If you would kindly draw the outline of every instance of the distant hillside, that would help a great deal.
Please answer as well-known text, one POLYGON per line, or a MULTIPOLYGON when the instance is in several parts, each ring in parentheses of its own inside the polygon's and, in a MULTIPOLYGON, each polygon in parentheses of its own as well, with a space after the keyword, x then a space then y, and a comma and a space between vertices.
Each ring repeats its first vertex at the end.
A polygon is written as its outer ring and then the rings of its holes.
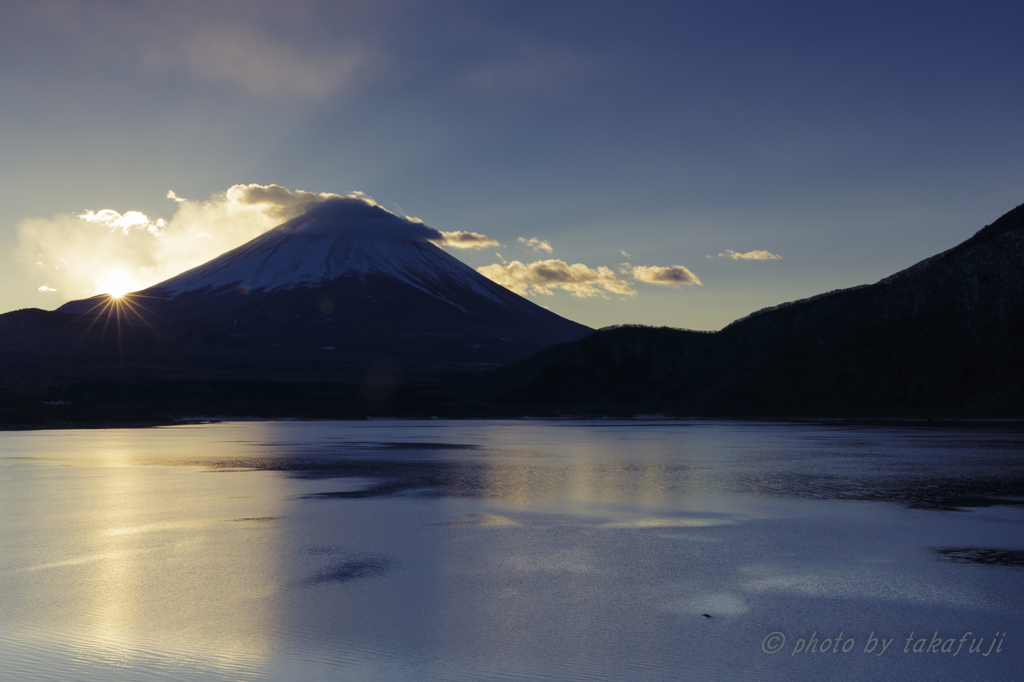
POLYGON ((151 331, 104 317, 53 312, 30 308, 0 314, 0 358, 14 355, 43 356, 59 358, 95 357, 152 356, 159 353, 160 341, 151 331))
POLYGON ((835 292, 759 311, 712 334, 662 328, 620 327, 600 330, 579 341, 561 344, 494 372, 474 388, 473 397, 498 405, 595 413, 663 412, 703 416, 1024 418, 1024 206, 1018 207, 956 247, 874 284, 835 292))

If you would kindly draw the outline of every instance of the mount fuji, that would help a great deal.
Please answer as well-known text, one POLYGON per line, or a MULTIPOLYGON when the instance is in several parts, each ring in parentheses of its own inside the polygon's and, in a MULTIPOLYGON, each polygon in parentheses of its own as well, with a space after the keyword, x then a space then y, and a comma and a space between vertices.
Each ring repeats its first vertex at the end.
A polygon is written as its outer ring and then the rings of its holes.
POLYGON ((422 223, 398 216, 360 197, 341 197, 313 204, 305 213, 208 262, 148 288, 116 299, 103 295, 67 303, 56 312, 116 316, 137 328, 148 328, 191 356, 217 360, 227 365, 286 371, 320 369, 335 377, 358 374, 381 362, 408 378, 484 369, 528 356, 552 344, 579 339, 592 330, 561 317, 496 284, 435 245, 444 235, 422 223))

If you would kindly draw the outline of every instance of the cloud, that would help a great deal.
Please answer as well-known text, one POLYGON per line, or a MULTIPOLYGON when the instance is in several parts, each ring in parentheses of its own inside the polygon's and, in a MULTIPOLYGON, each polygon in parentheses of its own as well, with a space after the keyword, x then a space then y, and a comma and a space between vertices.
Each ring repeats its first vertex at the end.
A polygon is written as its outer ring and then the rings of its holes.
POLYGON ((253 94, 263 96, 281 96, 294 95, 310 98, 321 98, 338 89, 352 79, 355 72, 369 60, 369 52, 358 46, 335 47, 311 53, 276 40, 271 36, 252 27, 223 26, 199 29, 185 36, 178 54, 151 54, 151 63, 183 61, 192 74, 204 80, 231 83, 253 94))
POLYGON ((575 297, 607 297, 607 293, 633 297, 636 293, 627 278, 632 277, 635 281, 658 285, 671 286, 702 284, 699 278, 684 266, 676 265, 667 267, 655 266, 633 266, 626 262, 619 266, 619 275, 605 265, 592 268, 580 263, 570 265, 561 260, 549 259, 525 264, 519 261, 489 265, 477 268, 479 272, 493 281, 521 295, 553 295, 555 288, 570 292, 575 297))
POLYGON ((516 240, 536 252, 540 252, 553 253, 553 248, 547 240, 541 240, 538 238, 530 238, 528 239, 520 237, 516 240))
POLYGON ((478 272, 499 284, 521 295, 535 294, 552 295, 554 289, 560 289, 570 292, 573 296, 582 298, 598 296, 607 297, 606 292, 630 297, 636 293, 627 281, 618 277, 610 268, 603 266, 592 268, 580 263, 570 265, 561 260, 550 259, 526 264, 519 261, 512 261, 506 265, 494 264, 477 268, 478 272))
POLYGON ((744 253, 738 253, 730 249, 723 253, 719 253, 718 256, 738 260, 778 260, 783 257, 775 255, 765 250, 755 250, 744 253))
MULTIPOLYGON (((342 195, 327 193, 314 193, 301 190, 291 191, 284 187, 275 184, 267 185, 250 184, 246 185, 237 184, 225 191, 225 197, 228 203, 240 206, 253 207, 276 218, 287 219, 301 214, 312 204, 330 199, 341 198, 342 195)), ((348 196, 366 199, 362 192, 355 192, 348 196)), ((174 192, 169 192, 169 198, 179 199, 170 196, 174 192)))
POLYGON ((129 3, 95 0, 88 2, 38 2, 21 14, 45 32, 58 32, 64 42, 77 42, 89 53, 104 54, 152 73, 167 74, 236 89, 261 97, 321 99, 347 87, 366 74, 380 69, 389 59, 371 36, 368 24, 384 13, 380 8, 371 14, 350 2, 335 12, 302 0, 285 4, 264 0, 252 0, 242 3, 129 3), (334 18, 331 34, 326 32, 325 19, 334 18))
POLYGON ((331 236, 393 242, 436 242, 443 239, 442 234, 419 220, 408 218, 391 213, 360 193, 347 196, 331 195, 312 204, 300 204, 300 214, 281 225, 280 229, 296 233, 327 234, 331 236))
MULTIPOLYGON (((450 89, 475 97, 520 97, 525 94, 556 98, 576 96, 620 66, 593 47, 562 39, 556 32, 521 31, 499 12, 442 9, 421 0, 348 0, 339 3, 320 0, 226 0, 219 2, 125 2, 121 0, 40 0, 20 3, 0 3, 0 13, 12 13, 57 47, 62 57, 75 48, 75 56, 102 57, 119 63, 104 67, 146 71, 146 75, 210 85, 221 98, 235 90, 263 98, 322 100, 336 94, 350 94, 369 84, 424 87, 433 92, 450 89)), ((531 24, 549 13, 542 8, 531 24)))
POLYGON ((695 284, 699 286, 702 284, 699 278, 685 267, 680 265, 674 265, 669 267, 651 266, 633 266, 632 275, 635 280, 647 283, 670 286, 687 285, 695 284))
POLYGON ((128 235, 132 228, 144 229, 154 235, 159 234, 161 228, 166 227, 166 223, 162 218, 154 223, 143 213, 136 211, 128 211, 123 215, 111 209, 105 209, 98 212, 88 210, 76 217, 90 223, 99 223, 111 228, 111 232, 120 231, 122 235, 128 235))
POLYGON ((464 231, 452 231, 448 232, 442 231, 443 239, 433 241, 439 246, 447 246, 460 249, 474 249, 483 248, 491 246, 501 246, 498 241, 485 235, 474 232, 464 231))
POLYGON ((308 221, 337 218, 336 212, 345 212, 347 219, 361 218, 360 225, 352 227, 374 236, 384 227, 393 237, 428 240, 442 239, 441 233, 421 223, 392 214, 361 193, 346 195, 289 190, 277 185, 238 184, 204 201, 182 198, 170 191, 166 197, 173 201, 174 213, 170 220, 154 219, 139 211, 87 210, 77 215, 61 214, 48 218, 28 218, 17 226, 19 245, 14 258, 34 276, 39 292, 59 291, 64 301, 104 293, 113 281, 124 291, 140 290, 203 263, 291 219, 308 213, 308 221))
POLYGON ((637 256, 628 253, 624 250, 620 249, 620 253, 626 258, 634 258, 637 256))

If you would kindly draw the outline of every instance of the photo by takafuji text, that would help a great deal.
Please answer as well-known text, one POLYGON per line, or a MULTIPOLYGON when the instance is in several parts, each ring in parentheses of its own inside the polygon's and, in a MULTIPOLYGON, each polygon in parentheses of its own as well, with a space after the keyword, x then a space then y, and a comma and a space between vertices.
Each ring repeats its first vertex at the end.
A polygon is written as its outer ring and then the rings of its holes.
MULTIPOLYGON (((801 654, 858 654, 879 657, 887 653, 920 654, 943 654, 957 656, 962 653, 970 655, 979 654, 984 657, 1002 652, 1006 632, 996 631, 992 637, 976 636, 974 632, 967 631, 958 636, 947 636, 937 631, 923 637, 917 635, 913 631, 907 636, 901 651, 898 645, 890 650, 897 637, 887 638, 873 631, 859 643, 856 637, 845 637, 842 631, 834 637, 820 637, 815 630, 810 636, 796 638, 790 649, 790 656, 801 654)), ((761 642, 762 651, 767 654, 776 654, 786 649, 787 636, 779 630, 768 634, 761 642)))

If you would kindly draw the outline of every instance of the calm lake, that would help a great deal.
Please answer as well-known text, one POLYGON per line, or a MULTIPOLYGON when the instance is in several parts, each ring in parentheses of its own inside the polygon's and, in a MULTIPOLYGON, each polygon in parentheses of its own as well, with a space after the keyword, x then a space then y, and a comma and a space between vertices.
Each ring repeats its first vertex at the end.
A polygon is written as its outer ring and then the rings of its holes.
POLYGON ((1024 662, 1024 430, 1018 427, 929 428, 688 421, 521 421, 234 422, 146 429, 0 432, 0 680, 623 680, 1018 679, 1024 662))

